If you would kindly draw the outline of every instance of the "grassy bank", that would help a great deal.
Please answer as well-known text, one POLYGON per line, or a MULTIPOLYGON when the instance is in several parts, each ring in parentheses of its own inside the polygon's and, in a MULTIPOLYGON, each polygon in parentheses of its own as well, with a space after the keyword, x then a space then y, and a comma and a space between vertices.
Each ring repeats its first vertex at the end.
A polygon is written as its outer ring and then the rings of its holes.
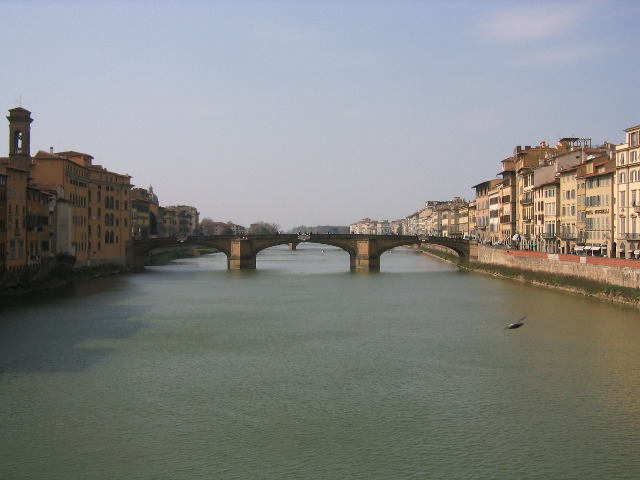
MULTIPOLYGON (((638 289, 618 286, 566 275, 556 275, 552 276, 547 273, 537 272, 498 265, 475 262, 457 265, 465 270, 513 280, 538 286, 542 286, 585 295, 634 305, 640 307, 640 290, 638 289)), ((447 262, 458 263, 458 256, 437 249, 421 246, 418 250, 447 262)))

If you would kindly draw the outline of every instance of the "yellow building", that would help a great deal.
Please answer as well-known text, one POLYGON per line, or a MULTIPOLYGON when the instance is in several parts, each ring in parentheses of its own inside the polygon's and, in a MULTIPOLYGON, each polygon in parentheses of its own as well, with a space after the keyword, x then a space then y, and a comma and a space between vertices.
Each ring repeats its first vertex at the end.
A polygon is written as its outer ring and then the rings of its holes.
POLYGON ((550 147, 543 141, 537 147, 523 146, 516 146, 513 157, 515 176, 517 201, 515 205, 516 211, 516 220, 515 225, 516 231, 527 244, 536 240, 535 223, 534 187, 538 184, 549 182, 549 178, 542 182, 536 182, 535 170, 544 165, 548 159, 568 152, 572 146, 582 140, 575 138, 563 138, 557 142, 556 147, 550 147))

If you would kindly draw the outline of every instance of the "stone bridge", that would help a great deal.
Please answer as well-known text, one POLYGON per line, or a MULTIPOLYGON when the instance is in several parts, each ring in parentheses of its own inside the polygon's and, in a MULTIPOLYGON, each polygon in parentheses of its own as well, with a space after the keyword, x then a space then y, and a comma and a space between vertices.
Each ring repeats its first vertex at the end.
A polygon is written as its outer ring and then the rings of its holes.
POLYGON ((324 234, 313 233, 309 234, 281 234, 234 236, 230 235, 154 238, 129 241, 127 247, 127 264, 133 268, 142 268, 144 264, 144 256, 154 249, 178 245, 190 245, 216 248, 227 256, 229 269, 256 269, 256 256, 260 251, 278 245, 288 244, 294 250, 298 244, 303 242, 323 244, 338 247, 348 252, 350 257, 350 267, 352 271, 375 271, 380 269, 380 257, 382 253, 399 246, 418 245, 425 243, 445 246, 455 251, 462 262, 477 258, 477 242, 448 237, 395 235, 324 234))

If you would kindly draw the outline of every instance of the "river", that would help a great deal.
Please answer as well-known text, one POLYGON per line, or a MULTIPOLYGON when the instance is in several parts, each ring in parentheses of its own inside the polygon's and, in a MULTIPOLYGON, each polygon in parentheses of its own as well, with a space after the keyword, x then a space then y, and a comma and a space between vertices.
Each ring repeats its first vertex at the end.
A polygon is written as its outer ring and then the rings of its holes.
POLYGON ((295 252, 277 246, 259 254, 256 271, 227 271, 225 256, 217 254, 146 269, 143 273, 90 280, 58 291, 0 302, 0 479, 556 479, 633 479, 640 475, 640 319, 636 308, 466 272, 405 247, 382 254, 380 273, 350 273, 348 254, 332 247, 301 245, 295 252), (526 315, 523 328, 506 331, 504 326, 526 315))

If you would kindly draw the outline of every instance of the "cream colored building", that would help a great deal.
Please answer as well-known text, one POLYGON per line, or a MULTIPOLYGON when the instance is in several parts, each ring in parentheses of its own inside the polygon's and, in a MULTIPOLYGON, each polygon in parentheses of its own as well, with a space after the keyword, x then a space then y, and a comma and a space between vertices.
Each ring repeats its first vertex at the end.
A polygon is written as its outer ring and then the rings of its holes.
POLYGON ((499 187, 499 237, 501 242, 507 245, 511 243, 512 238, 516 231, 516 217, 517 213, 516 204, 516 179, 515 172, 514 157, 510 157, 502 161, 502 171, 498 174, 502 176, 502 181, 499 187))
POLYGON ((537 250, 552 253, 557 253, 559 248, 559 243, 557 239, 559 232, 559 181, 555 180, 541 185, 535 189, 536 240, 536 244, 537 250))
POLYGON ((496 179, 483 182, 472 187, 476 190, 475 207, 475 226, 477 234, 479 240, 485 242, 490 242, 495 241, 497 233, 491 231, 490 220, 495 205, 491 205, 491 198, 498 200, 499 185, 502 185, 502 180, 496 179))
POLYGON ((621 258, 638 258, 640 254, 640 135, 640 125, 625 130, 626 142, 616 147, 616 173, 614 227, 616 244, 615 249, 617 256, 621 258))
POLYGON ((578 183, 584 183, 585 226, 584 231, 586 253, 593 255, 609 256, 613 234, 613 189, 615 166, 615 161, 606 155, 590 159, 584 164, 583 174, 578 176, 578 183))

